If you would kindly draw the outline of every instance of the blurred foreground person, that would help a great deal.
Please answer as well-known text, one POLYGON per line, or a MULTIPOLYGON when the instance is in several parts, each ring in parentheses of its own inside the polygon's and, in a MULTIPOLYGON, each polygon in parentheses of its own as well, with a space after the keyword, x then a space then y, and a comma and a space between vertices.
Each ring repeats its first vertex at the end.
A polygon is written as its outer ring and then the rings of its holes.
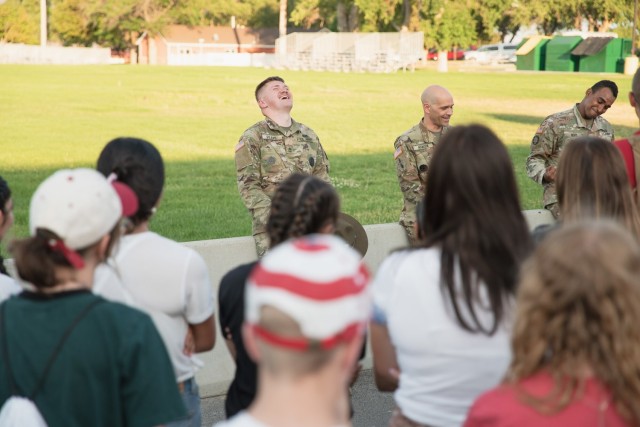
POLYGON ((175 378, 188 412, 188 418, 169 425, 173 427, 201 427, 201 405, 198 385, 195 380, 195 373, 203 363, 192 354, 211 350, 215 344, 214 301, 209 274, 205 261, 196 251, 150 230, 149 224, 160 202, 164 184, 164 164, 160 152, 148 141, 135 138, 117 138, 108 143, 99 156, 97 168, 104 176, 114 176, 131 187, 139 199, 139 205, 136 211, 127 216, 126 232, 109 262, 109 269, 103 267, 97 276, 96 291, 101 292, 111 287, 114 277, 120 281, 132 300, 131 304, 150 314, 165 344, 174 368, 175 378))
MULTIPOLYGON (((294 173, 281 183, 274 194, 266 229, 272 248, 289 239, 312 234, 330 234, 334 232, 338 218, 340 203, 337 192, 330 184, 316 177, 304 174, 294 173)), ((225 411, 228 418, 248 407, 254 399, 257 391, 257 370, 255 362, 249 356, 242 340, 242 325, 244 321, 245 283, 258 261, 238 266, 229 272, 221 279, 218 297, 220 309, 219 317, 221 329, 230 352, 236 364, 234 377, 229 387, 225 402, 225 411)))
POLYGON ((502 385, 480 397, 470 411, 465 427, 487 426, 606 427, 640 426, 640 331, 637 326, 640 322, 640 248, 627 231, 610 222, 569 224, 550 234, 539 246, 530 260, 525 264, 519 286, 517 305, 518 309, 512 341, 513 358, 505 381, 502 385))
POLYGON ((596 137, 580 137, 566 147, 561 155, 557 173, 557 190, 560 213, 560 223, 540 226, 534 230, 534 238, 538 243, 553 229, 562 225, 589 220, 611 219, 625 228, 636 238, 640 238, 640 218, 626 174, 622 156, 617 148, 606 140, 596 137))
POLYGON ((247 283, 245 317, 243 331, 246 348, 259 367, 258 393, 250 408, 218 426, 229 427, 332 427, 349 425, 348 387, 362 344, 367 321, 370 315, 369 276, 359 254, 345 244, 341 238, 329 235, 311 235, 283 243, 270 250, 254 270, 247 283))
POLYGON ((528 228, 521 211, 512 164, 506 148, 493 132, 482 125, 451 127, 436 148, 429 168, 428 183, 418 232, 424 239, 420 247, 393 253, 381 266, 374 282, 374 314, 370 326, 376 384, 381 391, 394 391, 397 408, 389 422, 389 426, 460 426, 473 400, 482 392, 499 383, 510 361, 509 334, 517 274, 521 262, 529 252, 531 244, 528 228))
MULTIPOLYGON (((0 243, 14 223, 13 204, 13 200, 11 196, 11 190, 8 185, 7 181, 0 177, 0 243)), ((0 301, 2 301, 9 297, 9 296, 20 292, 21 288, 9 274, 6 267, 1 252, 0 254, 0 301)))
POLYGON ((0 404, 12 396, 26 397, 33 401, 49 427, 113 426, 155 426, 184 417, 185 409, 174 380, 170 361, 161 339, 150 318, 144 313, 123 305, 105 300, 91 292, 95 267, 107 258, 119 234, 121 216, 135 203, 135 194, 117 182, 118 191, 99 173, 91 169, 60 170, 41 183, 32 197, 30 208, 30 237, 13 243, 11 250, 19 276, 28 283, 30 288, 0 304, 0 404))

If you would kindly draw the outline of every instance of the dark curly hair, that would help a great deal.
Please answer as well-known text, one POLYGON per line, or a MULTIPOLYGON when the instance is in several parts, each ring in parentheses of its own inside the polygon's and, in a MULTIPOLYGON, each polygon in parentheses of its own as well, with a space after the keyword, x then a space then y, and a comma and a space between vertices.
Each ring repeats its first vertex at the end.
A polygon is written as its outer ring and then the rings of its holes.
MULTIPOLYGON (((7 204, 11 197, 11 191, 6 180, 0 177, 0 210, 4 215, 3 223, 9 219, 6 216, 7 212, 6 211, 7 204)), ((8 271, 4 265, 4 258, 0 252, 0 274, 8 275, 8 271)))

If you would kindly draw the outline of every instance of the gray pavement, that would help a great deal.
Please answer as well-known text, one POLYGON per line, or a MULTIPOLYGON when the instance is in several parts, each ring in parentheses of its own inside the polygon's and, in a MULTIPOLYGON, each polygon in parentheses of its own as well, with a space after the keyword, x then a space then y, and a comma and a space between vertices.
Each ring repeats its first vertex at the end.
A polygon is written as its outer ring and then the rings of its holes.
MULTIPOLYGON (((352 400, 355 413, 352 421, 354 427, 386 427, 392 411, 394 407, 393 397, 392 393, 382 393, 377 390, 374 382, 372 370, 363 370, 360 374, 358 379, 352 389, 352 400)), ((202 407, 203 427, 210 427, 215 423, 224 419, 224 396, 219 396, 202 399, 202 407)))

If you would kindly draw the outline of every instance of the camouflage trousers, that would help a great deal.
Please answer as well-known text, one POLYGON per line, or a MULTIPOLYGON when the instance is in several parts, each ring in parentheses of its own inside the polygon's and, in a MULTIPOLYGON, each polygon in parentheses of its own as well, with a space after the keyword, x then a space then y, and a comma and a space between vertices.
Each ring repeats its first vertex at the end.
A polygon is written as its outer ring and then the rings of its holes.
POLYGON ((269 244, 270 244, 268 235, 265 231, 261 233, 255 234, 253 236, 255 243, 257 256, 260 258, 264 255, 269 248, 269 244))
POLYGON ((554 219, 558 220, 559 216, 559 204, 556 202, 545 206, 545 209, 549 210, 552 214, 554 218, 554 219))

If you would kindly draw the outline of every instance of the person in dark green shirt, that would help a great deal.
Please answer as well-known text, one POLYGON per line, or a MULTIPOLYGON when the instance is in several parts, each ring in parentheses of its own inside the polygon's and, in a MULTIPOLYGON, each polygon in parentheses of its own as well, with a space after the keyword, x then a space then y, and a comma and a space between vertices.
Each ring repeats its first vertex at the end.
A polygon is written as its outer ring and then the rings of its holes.
POLYGON ((118 235, 122 215, 133 210, 136 199, 132 190, 120 183, 111 183, 98 172, 90 169, 61 170, 42 182, 31 200, 30 216, 31 237, 15 242, 12 249, 17 272, 28 285, 28 290, 5 301, 0 307, 0 405, 13 395, 32 399, 49 426, 138 427, 156 426, 186 417, 186 412, 175 381, 171 364, 162 341, 149 316, 135 309, 102 299, 91 292, 94 270, 107 256, 118 235))

